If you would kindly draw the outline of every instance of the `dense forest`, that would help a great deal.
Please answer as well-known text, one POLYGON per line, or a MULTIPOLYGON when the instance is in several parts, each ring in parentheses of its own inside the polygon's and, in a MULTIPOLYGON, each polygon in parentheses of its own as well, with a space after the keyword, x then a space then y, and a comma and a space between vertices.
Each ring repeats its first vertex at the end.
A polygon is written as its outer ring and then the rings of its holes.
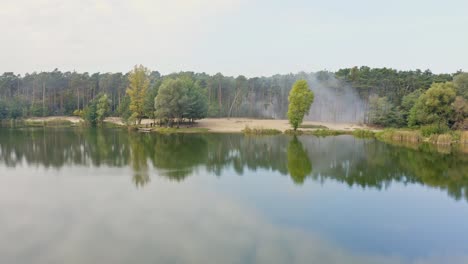
POLYGON ((179 97, 186 104, 194 104, 193 100, 201 101, 197 106, 180 108, 180 114, 171 118, 187 118, 186 112, 198 106, 201 110, 191 115, 188 119, 196 119, 204 117, 243 117, 285 119, 288 107, 288 95, 294 82, 301 79, 307 80, 316 97, 306 120, 364 123, 388 127, 401 127, 438 123, 444 118, 447 126, 459 128, 468 128, 468 74, 460 72, 449 74, 435 74, 428 70, 401 71, 385 68, 354 67, 331 72, 301 73, 248 78, 244 76, 232 77, 220 74, 211 75, 204 73, 184 72, 162 75, 156 71, 150 71, 144 68, 141 82, 147 87, 131 100, 132 75, 138 67, 132 71, 128 73, 92 73, 62 72, 57 69, 50 72, 37 72, 20 75, 8 72, 0 76, 0 119, 14 119, 29 117, 63 115, 83 115, 83 111, 93 103, 108 102, 106 110, 108 115, 129 118, 133 115, 135 119, 148 118, 156 118, 175 111, 164 111, 164 107, 174 107, 165 105, 166 99, 155 100, 162 87, 166 98, 172 98, 172 92, 179 89, 182 94, 192 94, 179 97), (430 108, 424 107, 435 101, 442 101, 443 105, 430 108), (136 99, 138 97, 139 105, 132 105, 136 99), (413 109, 416 104, 421 109, 413 109), (448 105, 450 109, 442 109, 448 105))

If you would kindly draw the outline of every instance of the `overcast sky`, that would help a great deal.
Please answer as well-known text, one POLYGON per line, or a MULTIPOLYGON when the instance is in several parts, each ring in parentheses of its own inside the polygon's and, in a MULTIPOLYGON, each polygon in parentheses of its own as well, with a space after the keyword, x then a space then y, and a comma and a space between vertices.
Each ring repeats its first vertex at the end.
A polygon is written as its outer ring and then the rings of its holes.
POLYGON ((468 1, 464 0, 384 0, 341 0, 154 0, 0 0, 0 72, 11 71, 21 73, 54 69, 96 72, 128 72, 134 64, 141 64, 164 73, 186 70, 201 72, 253 76, 303 71, 334 70, 345 67, 365 65, 373 67, 390 67, 400 69, 430 69, 434 72, 453 72, 459 69, 468 70, 468 1))

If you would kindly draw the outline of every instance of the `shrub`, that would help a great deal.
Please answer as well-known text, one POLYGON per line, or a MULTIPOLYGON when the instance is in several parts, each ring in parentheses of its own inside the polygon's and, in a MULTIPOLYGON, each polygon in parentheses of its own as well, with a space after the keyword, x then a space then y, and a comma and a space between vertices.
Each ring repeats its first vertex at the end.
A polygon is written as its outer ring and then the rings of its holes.
POLYGON ((83 111, 83 110, 78 109, 73 111, 73 116, 83 117, 84 112, 83 111))
POLYGON ((436 124, 431 124, 433 125, 429 125, 423 126, 421 128, 421 134, 425 137, 429 137, 434 134, 443 134, 449 131, 449 129, 447 125, 443 125, 439 126, 436 124))

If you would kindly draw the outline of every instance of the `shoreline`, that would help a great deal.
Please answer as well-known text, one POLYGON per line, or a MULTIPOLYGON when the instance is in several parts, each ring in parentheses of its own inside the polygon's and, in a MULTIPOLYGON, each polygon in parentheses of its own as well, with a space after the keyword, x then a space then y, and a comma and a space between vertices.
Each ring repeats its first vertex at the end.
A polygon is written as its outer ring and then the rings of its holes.
MULTIPOLYGON (((300 128, 295 132, 291 130, 288 120, 259 119, 243 118, 208 118, 199 120, 192 125, 183 125, 179 128, 151 127, 152 119, 143 119, 141 125, 137 126, 129 126, 128 129, 133 129, 143 133, 159 133, 163 134, 184 133, 241 133, 246 135, 263 136, 280 134, 293 135, 310 135, 321 137, 344 135, 349 135, 359 138, 373 138, 386 143, 399 145, 413 148, 417 148, 422 145, 427 144, 432 145, 446 152, 450 148, 461 148, 463 153, 468 153, 468 131, 452 131, 451 134, 432 135, 431 137, 423 137, 420 130, 390 129, 378 129, 362 125, 349 123, 334 123, 310 121, 304 121, 300 128)), ((80 117, 72 116, 52 116, 48 117, 35 117, 22 120, 27 126, 34 127, 41 127, 45 126, 56 127, 79 126, 84 122, 80 117)), ((104 120, 105 123, 126 128, 126 126, 119 117, 109 117, 104 120)))
MULTIPOLYGON (((204 118, 206 119, 197 120, 193 125, 189 126, 184 125, 183 128, 193 128, 205 130, 212 133, 242 133, 245 127, 261 129, 275 129, 283 132, 292 129, 287 119, 263 119, 241 118, 204 118)), ((380 131, 380 130, 363 125, 351 123, 337 123, 313 121, 304 121, 302 125, 304 128, 299 129, 303 131, 314 131, 320 129, 326 129, 352 132, 356 130, 371 130, 375 132, 380 131)), ((24 119, 25 123, 69 122, 73 124, 78 124, 83 121, 80 117, 72 116, 52 116, 48 117, 36 117, 24 119)), ((104 120, 104 122, 123 126, 125 125, 120 117, 109 117, 104 120)), ((152 123, 153 119, 143 119, 140 126, 145 127, 152 123)))

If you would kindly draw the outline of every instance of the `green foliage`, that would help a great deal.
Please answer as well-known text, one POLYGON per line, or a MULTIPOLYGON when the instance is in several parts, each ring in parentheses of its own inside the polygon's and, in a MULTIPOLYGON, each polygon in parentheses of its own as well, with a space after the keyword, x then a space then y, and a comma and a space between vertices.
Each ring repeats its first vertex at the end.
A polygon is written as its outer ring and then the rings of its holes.
POLYGON ((200 86, 190 78, 178 78, 176 79, 166 79, 160 86, 158 94, 155 99, 156 118, 168 120, 172 123, 176 120, 179 121, 185 118, 192 121, 206 117, 208 110, 207 98, 200 86))
POLYGON ((449 131, 449 129, 447 125, 443 125, 439 126, 438 124, 431 124, 429 125, 421 126, 420 131, 421 129, 421 134, 425 137, 429 137, 432 135, 437 134, 441 134, 445 133, 449 131))
POLYGON ((207 116, 210 117, 219 117, 219 108, 217 103, 215 102, 213 102, 209 104, 207 116))
POLYGON ((372 124, 378 125, 386 127, 397 126, 401 126, 405 123, 402 116, 397 110, 393 104, 385 97, 372 96, 369 100, 369 122, 372 124))
POLYGON ((110 111, 110 100, 106 94, 100 94, 88 104, 88 105, 83 111, 83 119, 84 119, 86 123, 90 124, 91 126, 95 126, 102 123, 104 120, 108 115, 110 111))
MULTIPOLYGON (((321 106, 336 105, 326 110, 333 112, 334 118, 339 118, 342 113, 363 111, 360 107, 365 107, 364 113, 366 117, 362 122, 388 127, 398 127, 408 125, 417 126, 438 123, 431 112, 425 110, 425 105, 421 103, 413 109, 421 95, 435 83, 444 83, 453 80, 454 86, 457 96, 468 100, 468 73, 459 72, 452 74, 435 74, 427 70, 402 71, 386 68, 357 67, 339 70, 335 73, 320 72, 314 73, 303 73, 247 78, 243 76, 233 77, 220 74, 210 75, 204 73, 182 72, 162 76, 156 71, 151 72, 141 66, 137 66, 129 73, 90 73, 62 72, 56 69, 52 71, 26 74, 22 76, 9 72, 0 75, 0 97, 4 102, 3 106, 4 118, 20 118, 28 116, 71 115, 74 110, 83 110, 99 93, 106 93, 111 100, 110 107, 111 114, 121 116, 124 121, 133 119, 138 122, 144 117, 155 118, 154 99, 162 82, 167 79, 189 79, 199 87, 198 92, 188 97, 205 97, 207 103, 197 104, 205 100, 190 100, 191 109, 207 109, 205 114, 197 115, 205 110, 185 112, 183 118, 196 119, 207 115, 211 117, 224 117, 228 116, 278 119, 287 117, 288 107, 288 96, 294 83, 298 80, 309 80, 331 91, 339 97, 341 92, 348 89, 357 94, 361 101, 356 101, 356 105, 339 105, 330 98, 321 98, 315 103, 321 106), (127 88, 136 87, 134 95, 126 94, 127 88), (146 96, 140 96, 146 88, 146 96), (133 101, 131 110, 129 101, 133 101), (137 77, 136 70, 141 74, 137 77)), ((462 114, 461 100, 456 99, 452 106, 454 113, 450 114, 447 123, 452 129, 468 129, 468 118, 462 114)))
POLYGON ((84 113, 84 111, 82 110, 76 109, 78 110, 74 110, 73 112, 73 116, 82 117, 83 117, 84 113))
POLYGON ((25 102, 25 101, 15 97, 16 98, 12 98, 9 100, 1 100, 0 98, 0 120, 6 119, 10 119, 14 120, 23 118, 27 116, 28 116, 28 112, 29 108, 27 102, 25 102))
POLYGON ((464 72, 460 73, 458 73, 453 79, 454 84, 456 88, 457 94, 468 100, 468 73, 464 72))
POLYGON ((308 113, 312 104, 314 100, 314 94, 309 88, 307 81, 303 80, 298 80, 293 86, 289 94, 288 100, 289 102, 288 112, 287 114, 289 121, 292 126, 295 131, 303 121, 304 116, 308 113))
POLYGON ((0 99, 0 120, 2 120, 7 119, 9 115, 8 114, 8 110, 7 103, 4 101, 0 99))
POLYGON ((307 152, 300 141, 299 141, 295 135, 294 137, 289 143, 287 150, 287 155, 288 165, 287 163, 288 170, 293 181, 297 184, 303 184, 306 177, 312 173, 312 165, 307 152))
POLYGON ((188 78, 185 82, 188 88, 188 93, 187 91, 189 101, 188 102, 184 117, 192 121, 204 118, 208 115, 208 101, 205 93, 199 85, 188 78))
POLYGON ((159 89, 158 95, 156 96, 155 101, 156 117, 162 119, 168 119, 172 120, 177 119, 182 119, 187 109, 187 106, 189 102, 188 92, 188 88, 182 79, 166 79, 162 84, 159 89))
POLYGON ((154 86, 149 89, 147 93, 147 95, 144 102, 144 108, 145 116, 149 118, 154 119, 156 118, 155 114, 155 110, 154 105, 155 107, 154 101, 155 103, 155 97, 157 96, 159 88, 160 83, 158 86, 154 86))
POLYGON ((135 66, 129 75, 128 80, 129 78, 129 85, 126 91, 130 98, 130 103, 129 108, 132 112, 132 116, 138 121, 138 124, 140 124, 142 119, 145 115, 145 101, 147 93, 150 83, 149 74, 149 70, 140 64, 139 66, 135 66))
POLYGON ((101 94, 94 100, 97 100, 97 110, 96 108, 97 121, 98 123, 102 123, 107 116, 109 115, 110 111, 110 107, 111 101, 107 95, 108 94, 101 94))
POLYGON ((368 130, 361 129, 357 129, 352 132, 353 137, 354 136, 360 138, 374 138, 375 136, 375 132, 368 130))
POLYGON ((454 110, 452 120, 454 124, 453 123, 453 128, 458 129, 468 129, 468 117, 468 101, 462 97, 461 96, 457 96, 452 104, 453 112, 454 110))
POLYGON ((445 83, 434 83, 425 93, 420 96, 410 112, 408 124, 411 126, 437 123, 436 124, 440 127, 447 124, 450 119, 453 112, 452 104, 455 100, 455 91, 453 83, 449 82, 445 83))
POLYGON ((132 124, 131 119, 132 113, 130 110, 130 98, 129 96, 125 96, 122 101, 122 102, 117 110, 118 115, 122 118, 123 122, 127 124, 132 124))

